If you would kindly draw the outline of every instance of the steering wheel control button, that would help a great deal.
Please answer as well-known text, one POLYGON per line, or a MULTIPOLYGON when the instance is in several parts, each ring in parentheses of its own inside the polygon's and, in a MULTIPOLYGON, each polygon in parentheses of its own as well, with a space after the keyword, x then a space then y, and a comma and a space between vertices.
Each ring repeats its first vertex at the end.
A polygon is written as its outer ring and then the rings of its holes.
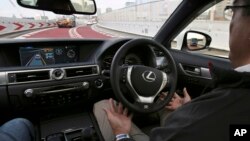
POLYGON ((163 71, 168 74, 169 73, 171 73, 171 69, 169 68, 165 68, 163 71))
POLYGON ((24 91, 24 95, 28 98, 29 98, 33 97, 34 93, 34 90, 32 89, 27 89, 24 91))
POLYGON ((56 69, 52 71, 52 78, 56 80, 60 80, 64 78, 65 74, 65 71, 62 69, 56 69))
POLYGON ((123 68, 122 74, 122 78, 121 78, 123 83, 127 82, 126 81, 127 72, 127 68, 125 68, 124 70, 123 68))
POLYGON ((102 88, 103 86, 103 80, 102 79, 98 79, 94 81, 96 88, 102 88))

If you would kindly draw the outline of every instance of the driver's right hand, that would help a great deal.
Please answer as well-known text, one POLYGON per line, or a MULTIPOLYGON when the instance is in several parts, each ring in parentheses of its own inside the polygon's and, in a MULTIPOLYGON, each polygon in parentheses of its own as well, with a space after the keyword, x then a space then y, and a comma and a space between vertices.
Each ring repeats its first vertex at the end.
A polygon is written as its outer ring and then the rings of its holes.
POLYGON ((176 92, 174 95, 172 99, 167 106, 164 107, 167 109, 173 111, 185 104, 189 102, 190 100, 191 102, 191 98, 187 91, 185 87, 184 86, 183 93, 184 96, 183 97, 179 96, 176 92))

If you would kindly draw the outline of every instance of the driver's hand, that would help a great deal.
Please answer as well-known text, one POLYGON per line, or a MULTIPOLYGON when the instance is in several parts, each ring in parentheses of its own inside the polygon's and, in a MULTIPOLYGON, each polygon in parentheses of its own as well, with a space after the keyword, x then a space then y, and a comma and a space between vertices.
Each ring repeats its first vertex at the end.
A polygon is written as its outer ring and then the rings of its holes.
POLYGON ((165 108, 167 108, 169 110, 175 110, 180 107, 184 104, 185 104, 190 101, 191 101, 191 98, 186 89, 185 87, 183 90, 183 93, 184 97, 180 97, 177 93, 175 93, 172 99, 169 103, 165 108))
POLYGON ((129 134, 131 127, 131 121, 132 115, 128 115, 128 111, 127 108, 123 109, 123 107, 121 103, 118 104, 118 106, 115 105, 113 99, 109 99, 109 101, 110 109, 104 109, 108 117, 109 122, 112 128, 113 132, 115 135, 120 134, 129 134))

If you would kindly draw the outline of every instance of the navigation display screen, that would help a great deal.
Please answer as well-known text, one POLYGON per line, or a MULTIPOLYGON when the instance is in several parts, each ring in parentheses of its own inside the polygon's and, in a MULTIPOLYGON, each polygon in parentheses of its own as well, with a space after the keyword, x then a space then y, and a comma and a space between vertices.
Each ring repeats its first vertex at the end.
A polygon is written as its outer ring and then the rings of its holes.
POLYGON ((20 47, 19 51, 20 55, 21 63, 22 66, 43 66, 56 64, 69 63, 78 62, 79 55, 79 51, 77 47, 71 47, 65 46, 67 47, 46 47, 42 48, 38 47, 20 47))

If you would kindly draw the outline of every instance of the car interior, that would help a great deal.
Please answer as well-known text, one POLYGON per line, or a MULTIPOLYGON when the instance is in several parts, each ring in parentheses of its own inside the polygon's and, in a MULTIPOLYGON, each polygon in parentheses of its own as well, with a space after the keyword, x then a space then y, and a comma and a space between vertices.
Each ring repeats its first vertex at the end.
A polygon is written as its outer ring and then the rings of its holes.
MULTIPOLYGON (((11 119, 18 117, 23 117, 28 119, 35 125, 36 141, 68 140, 68 141, 103 140, 96 120, 93 114, 93 105, 97 102, 101 100, 112 98, 123 103, 130 111, 135 113, 133 120, 141 129, 149 134, 151 127, 159 126, 159 121, 150 116, 164 107, 171 99, 175 91, 182 94, 182 89, 186 87, 192 98, 196 98, 212 89, 212 77, 209 71, 209 64, 230 69, 231 67, 228 58, 218 57, 194 53, 198 50, 209 48, 210 42, 214 39, 205 33, 194 31, 187 31, 183 39, 183 43, 180 50, 171 49, 171 41, 196 17, 222 0, 183 0, 153 38, 148 39, 144 38, 134 39, 129 38, 97 39, 50 39, 0 40, 0 108, 2 112, 0 120, 1 124, 11 119), (198 48, 197 43, 199 40, 188 37, 192 34, 198 34, 204 38, 205 43, 198 48), (159 102, 159 93, 163 91, 170 93, 163 101, 159 102), (153 83, 144 82, 145 78, 149 81, 158 80, 153 83), (150 78, 152 72, 155 75, 150 78), (145 77, 138 77, 144 74, 145 77), (141 120, 141 116, 146 117, 141 120), (38 64, 47 64, 42 66, 38 64)), ((66 13, 74 13, 74 11, 66 11, 66 13)), ((52 10, 48 8, 43 8, 46 10, 52 10)))

